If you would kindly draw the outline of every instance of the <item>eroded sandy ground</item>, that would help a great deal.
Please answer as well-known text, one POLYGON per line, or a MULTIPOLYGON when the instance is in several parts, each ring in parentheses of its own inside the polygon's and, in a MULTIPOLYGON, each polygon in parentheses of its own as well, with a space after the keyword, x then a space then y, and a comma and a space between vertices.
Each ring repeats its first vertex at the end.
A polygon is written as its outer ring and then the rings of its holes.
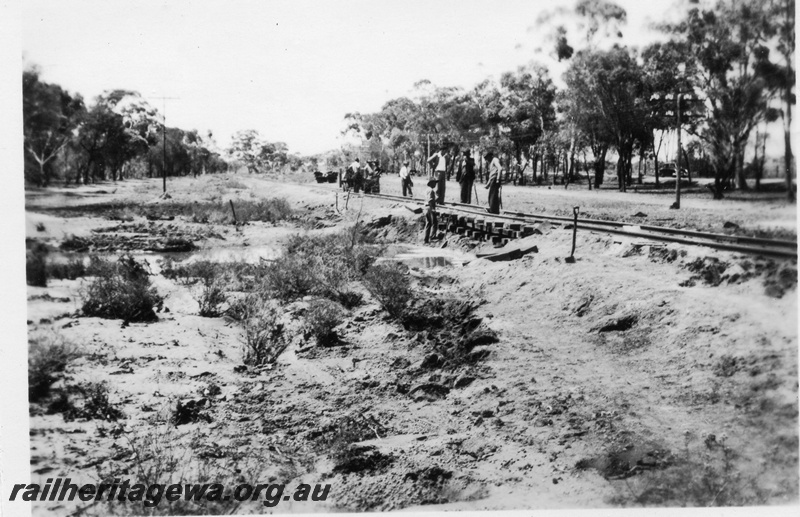
MULTIPOLYGON (((256 501, 234 508, 240 513, 390 510, 591 508, 643 504, 798 504, 798 388, 796 263, 672 245, 664 246, 601 234, 579 233, 576 264, 566 264, 572 231, 544 226, 535 238, 539 251, 509 263, 475 260, 466 246, 447 236, 445 248, 409 249, 433 259, 410 262, 416 293, 435 298, 476 302, 472 318, 500 339, 473 348, 474 360, 453 369, 430 366, 436 329, 407 330, 390 318, 368 294, 340 326, 341 344, 323 348, 298 337, 270 368, 242 368, 241 328, 229 319, 200 317, 192 288, 159 276, 161 254, 134 249, 134 255, 151 263, 153 285, 166 300, 156 323, 133 323, 76 316, 87 279, 51 281, 47 288, 28 287, 29 332, 41 332, 51 327, 82 348, 83 355, 68 366, 65 383, 107 382, 112 405, 124 412, 124 419, 67 420, 40 404, 31 404, 32 482, 59 476, 90 483, 111 477, 192 481, 215 479, 253 483, 331 483, 326 503, 283 503, 269 510, 256 501), (174 426, 176 404, 202 399, 201 418, 174 426), (350 456, 330 453, 342 442, 350 443, 350 456)), ((336 214, 333 192, 248 177, 171 180, 172 200, 159 200, 160 183, 141 181, 37 193, 28 197, 27 236, 57 246, 70 236, 97 237, 93 229, 116 226, 114 239, 96 245, 117 256, 119 242, 146 235, 161 241, 178 236, 199 245, 197 252, 172 255, 177 260, 255 260, 279 257, 282 241, 295 232, 330 232, 361 219, 390 241, 406 239, 396 224, 378 221, 385 215, 414 222, 412 213, 398 203, 350 198, 347 210, 336 214), (183 217, 151 221, 137 215, 109 221, 111 207, 70 213, 69 207, 134 199, 153 204, 208 199, 256 199, 285 196, 299 219, 275 224, 251 223, 238 229, 221 223, 191 223, 183 217)), ((775 217, 764 217, 765 210, 728 201, 717 220, 785 221, 789 211, 775 204, 775 217)), ((79 505, 37 504, 36 514, 71 514, 79 505)), ((133 507, 94 505, 84 514, 133 513, 133 507)), ((286 307, 287 318, 300 317, 303 301, 286 307)), ((158 513, 207 510, 191 507, 155 508, 158 513)), ((506 205, 526 191, 507 188, 506 205)), ((385 178, 386 192, 394 188, 393 178, 385 178)))

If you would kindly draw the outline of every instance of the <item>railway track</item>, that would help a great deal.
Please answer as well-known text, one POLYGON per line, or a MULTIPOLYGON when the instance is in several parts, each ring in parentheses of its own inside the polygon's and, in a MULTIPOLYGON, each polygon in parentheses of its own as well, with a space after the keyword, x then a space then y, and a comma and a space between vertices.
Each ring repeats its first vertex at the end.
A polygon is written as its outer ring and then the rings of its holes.
MULTIPOLYGON (((577 218, 577 229, 621 235, 654 241, 706 247, 722 250, 748 254, 797 259, 797 242, 793 241, 721 234, 649 225, 640 225, 622 222, 583 218, 577 218)), ((485 207, 460 203, 446 202, 441 209, 503 221, 512 221, 522 223, 530 223, 546 221, 558 225, 573 224, 574 218, 504 210, 499 214, 487 214, 485 207)), ((384 194, 359 194, 366 197, 415 204, 424 206, 424 201, 420 199, 384 194)), ((318 187, 326 190, 341 191, 336 188, 318 187)))

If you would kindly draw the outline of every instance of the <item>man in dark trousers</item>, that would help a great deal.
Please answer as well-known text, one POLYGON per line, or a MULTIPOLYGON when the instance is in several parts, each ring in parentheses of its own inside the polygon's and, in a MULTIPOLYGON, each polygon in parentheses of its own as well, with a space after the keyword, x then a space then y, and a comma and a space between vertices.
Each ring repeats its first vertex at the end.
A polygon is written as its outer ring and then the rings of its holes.
POLYGON ((500 207, 502 203, 500 190, 501 186, 500 180, 502 172, 501 164, 498 158, 490 151, 485 156, 485 160, 488 164, 489 178, 484 188, 489 189, 488 198, 489 207, 487 209, 488 213, 500 214, 500 207))
POLYGON ((431 176, 438 181, 437 190, 437 204, 444 204, 447 170, 448 161, 447 160, 448 156, 446 153, 447 149, 447 145, 441 145, 439 151, 431 156, 428 160, 432 172, 431 176))
POLYGON ((436 190, 437 180, 432 178, 427 181, 428 189, 426 193, 426 211, 425 218, 426 222, 424 239, 424 243, 429 243, 432 236, 435 237, 438 231, 438 223, 436 211, 435 209, 437 201, 437 192, 436 190))
POLYGON ((463 159, 460 161, 457 174, 457 179, 461 186, 461 203, 470 204, 473 185, 475 178, 475 161, 471 156, 470 150, 465 150, 463 153, 463 159))
POLYGON ((412 186, 413 188, 413 183, 410 176, 410 172, 408 166, 410 161, 405 160, 399 172, 399 175, 401 180, 402 196, 406 198, 407 194, 413 197, 412 186))

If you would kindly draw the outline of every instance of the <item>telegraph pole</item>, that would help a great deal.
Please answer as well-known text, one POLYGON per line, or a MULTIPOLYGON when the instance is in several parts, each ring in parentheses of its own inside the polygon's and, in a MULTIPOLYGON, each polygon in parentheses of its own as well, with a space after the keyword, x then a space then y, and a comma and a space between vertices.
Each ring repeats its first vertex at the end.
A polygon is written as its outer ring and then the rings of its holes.
POLYGON ((168 99, 172 100, 180 98, 174 97, 158 96, 160 97, 151 97, 157 99, 161 99, 163 103, 163 109, 162 114, 163 118, 162 131, 162 148, 163 146, 162 167, 163 194, 166 194, 166 128, 166 100, 168 99))
POLYGON ((430 134, 426 134, 427 140, 427 151, 425 159, 425 170, 428 175, 430 175, 430 171, 428 171, 428 159, 430 159, 430 134))
MULTIPOLYGON (((682 105, 685 100, 690 107, 684 117, 688 119, 696 119, 701 118, 705 115, 696 109, 699 104, 703 102, 702 98, 690 92, 686 94, 677 92, 676 96, 675 115, 676 119, 677 139, 676 176, 675 201, 670 207, 672 209, 680 209, 681 179, 681 157, 682 105)), ((653 94, 649 100, 653 105, 653 113, 662 113, 668 117, 672 117, 672 111, 668 110, 667 103, 661 101, 671 101, 673 94, 653 94)))
POLYGON ((681 101, 683 96, 682 92, 677 94, 676 109, 677 133, 677 144, 676 175, 676 200, 672 207, 675 209, 680 209, 681 179, 681 101))

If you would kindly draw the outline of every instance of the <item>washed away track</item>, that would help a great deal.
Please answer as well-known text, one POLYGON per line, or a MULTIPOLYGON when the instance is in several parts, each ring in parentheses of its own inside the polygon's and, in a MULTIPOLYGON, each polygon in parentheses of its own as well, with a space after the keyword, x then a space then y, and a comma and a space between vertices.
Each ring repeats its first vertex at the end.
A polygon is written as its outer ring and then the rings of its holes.
MULTIPOLYGON (((624 222, 582 218, 577 218, 577 229, 621 235, 648 240, 696 246, 704 246, 716 249, 749 254, 789 258, 797 258, 797 241, 760 238, 704 232, 649 225, 635 225, 624 222)), ((569 217, 534 214, 505 210, 500 214, 488 214, 485 207, 468 204, 445 202, 441 211, 466 214, 501 221, 511 221, 523 224, 545 221, 555 225, 574 225, 574 219, 569 217)), ((389 201, 411 203, 424 206, 424 201, 420 199, 383 194, 355 194, 389 201)), ((313 187, 332 191, 341 192, 338 188, 320 187, 313 187)))

